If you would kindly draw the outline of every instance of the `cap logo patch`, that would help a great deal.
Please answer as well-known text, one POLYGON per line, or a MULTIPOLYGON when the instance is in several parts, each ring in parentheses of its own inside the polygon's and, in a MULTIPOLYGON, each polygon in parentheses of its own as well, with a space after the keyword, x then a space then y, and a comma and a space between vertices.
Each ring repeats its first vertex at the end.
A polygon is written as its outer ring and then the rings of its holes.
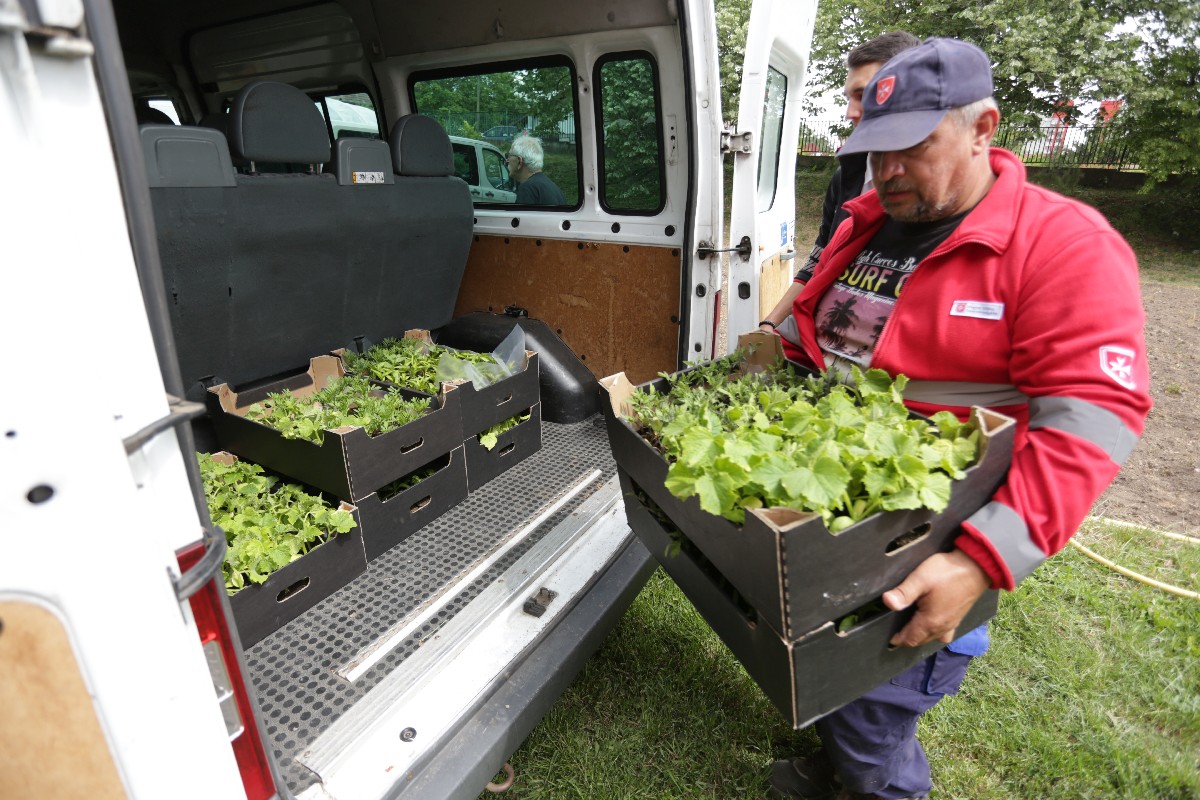
POLYGON ((1133 367, 1136 356, 1135 351, 1125 348, 1111 345, 1099 347, 1100 366, 1103 372, 1124 388, 1132 390, 1138 388, 1133 373, 1133 367))
POLYGON ((891 75, 880 79, 877 83, 876 90, 876 103, 881 106, 886 103, 893 93, 896 79, 896 75, 891 75))

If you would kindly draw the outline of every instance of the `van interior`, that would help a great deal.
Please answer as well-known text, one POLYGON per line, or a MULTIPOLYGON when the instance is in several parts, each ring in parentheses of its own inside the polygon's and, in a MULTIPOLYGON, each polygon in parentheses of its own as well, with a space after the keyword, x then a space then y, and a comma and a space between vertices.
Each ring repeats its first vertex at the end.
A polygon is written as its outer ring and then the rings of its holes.
MULTIPOLYGON (((519 326, 541 369, 541 449, 369 565, 367 572, 320 606, 246 650, 246 662, 283 780, 294 794, 319 780, 303 753, 374 688, 436 642, 445 625, 616 473, 599 411, 598 379, 623 370, 635 384, 676 368, 705 348, 687 333, 696 301, 687 292, 691 164, 686 126, 689 88, 679 7, 668 0, 607 0, 603 3, 345 0, 300 4, 275 0, 212 0, 169 4, 145 0, 113 0, 143 154, 166 306, 187 399, 202 402, 208 387, 221 383, 246 391, 305 371, 310 358, 340 348, 360 349, 415 329, 429 330, 437 343, 488 352, 519 326), (472 166, 494 189, 512 189, 503 156, 522 133, 542 141, 545 174, 561 191, 566 204, 539 207, 471 193, 463 170, 472 166), (338 670, 400 621, 435 602, 444 604, 398 646, 352 682, 338 670), (569 492, 595 469, 599 475, 502 555, 489 562, 541 509, 569 492), (471 583, 444 597, 448 587, 478 564, 488 564, 471 583), (480 160, 471 166, 456 145, 479 141, 480 160)), ((623 555, 627 573, 574 656, 586 659, 635 595, 652 567, 644 552, 623 555)), ((521 725, 531 728, 575 672, 556 668, 521 725)), ((193 428, 199 449, 216 448, 214 433, 203 418, 193 428)), ((510 754, 524 736, 502 744, 510 754)))

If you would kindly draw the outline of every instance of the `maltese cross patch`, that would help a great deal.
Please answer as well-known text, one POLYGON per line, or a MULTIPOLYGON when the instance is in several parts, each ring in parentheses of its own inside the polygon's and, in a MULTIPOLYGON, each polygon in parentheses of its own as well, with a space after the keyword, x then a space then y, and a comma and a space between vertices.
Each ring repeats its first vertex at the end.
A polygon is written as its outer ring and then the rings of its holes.
POLYGON ((1136 355, 1134 351, 1123 347, 1111 346, 1103 346, 1099 349, 1100 365, 1103 372, 1123 387, 1132 390, 1138 388, 1133 373, 1133 368, 1136 355))
POLYGON ((892 75, 880 79, 877 83, 876 88, 876 103, 881 106, 885 104, 892 94, 894 90, 896 80, 896 76, 892 75))

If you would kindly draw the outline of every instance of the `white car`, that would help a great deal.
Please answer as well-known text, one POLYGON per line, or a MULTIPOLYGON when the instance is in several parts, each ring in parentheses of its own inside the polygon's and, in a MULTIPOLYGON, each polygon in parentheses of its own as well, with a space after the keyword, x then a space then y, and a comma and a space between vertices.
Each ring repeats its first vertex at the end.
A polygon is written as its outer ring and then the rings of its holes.
POLYGON ((467 183, 474 203, 516 203, 515 184, 509 176, 505 154, 495 146, 485 141, 455 136, 449 136, 454 156, 455 174, 467 183))

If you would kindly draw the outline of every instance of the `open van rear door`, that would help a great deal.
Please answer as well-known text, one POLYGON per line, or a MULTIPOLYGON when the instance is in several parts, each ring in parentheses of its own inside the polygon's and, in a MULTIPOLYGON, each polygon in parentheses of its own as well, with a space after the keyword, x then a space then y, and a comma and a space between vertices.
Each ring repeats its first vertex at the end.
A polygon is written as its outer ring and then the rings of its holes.
POLYGON ((786 291, 797 267, 795 259, 795 170, 804 86, 818 0, 755 0, 748 25, 737 125, 729 138, 729 149, 735 162, 728 247, 741 251, 729 253, 728 329, 731 350, 739 334, 753 329, 786 291))

